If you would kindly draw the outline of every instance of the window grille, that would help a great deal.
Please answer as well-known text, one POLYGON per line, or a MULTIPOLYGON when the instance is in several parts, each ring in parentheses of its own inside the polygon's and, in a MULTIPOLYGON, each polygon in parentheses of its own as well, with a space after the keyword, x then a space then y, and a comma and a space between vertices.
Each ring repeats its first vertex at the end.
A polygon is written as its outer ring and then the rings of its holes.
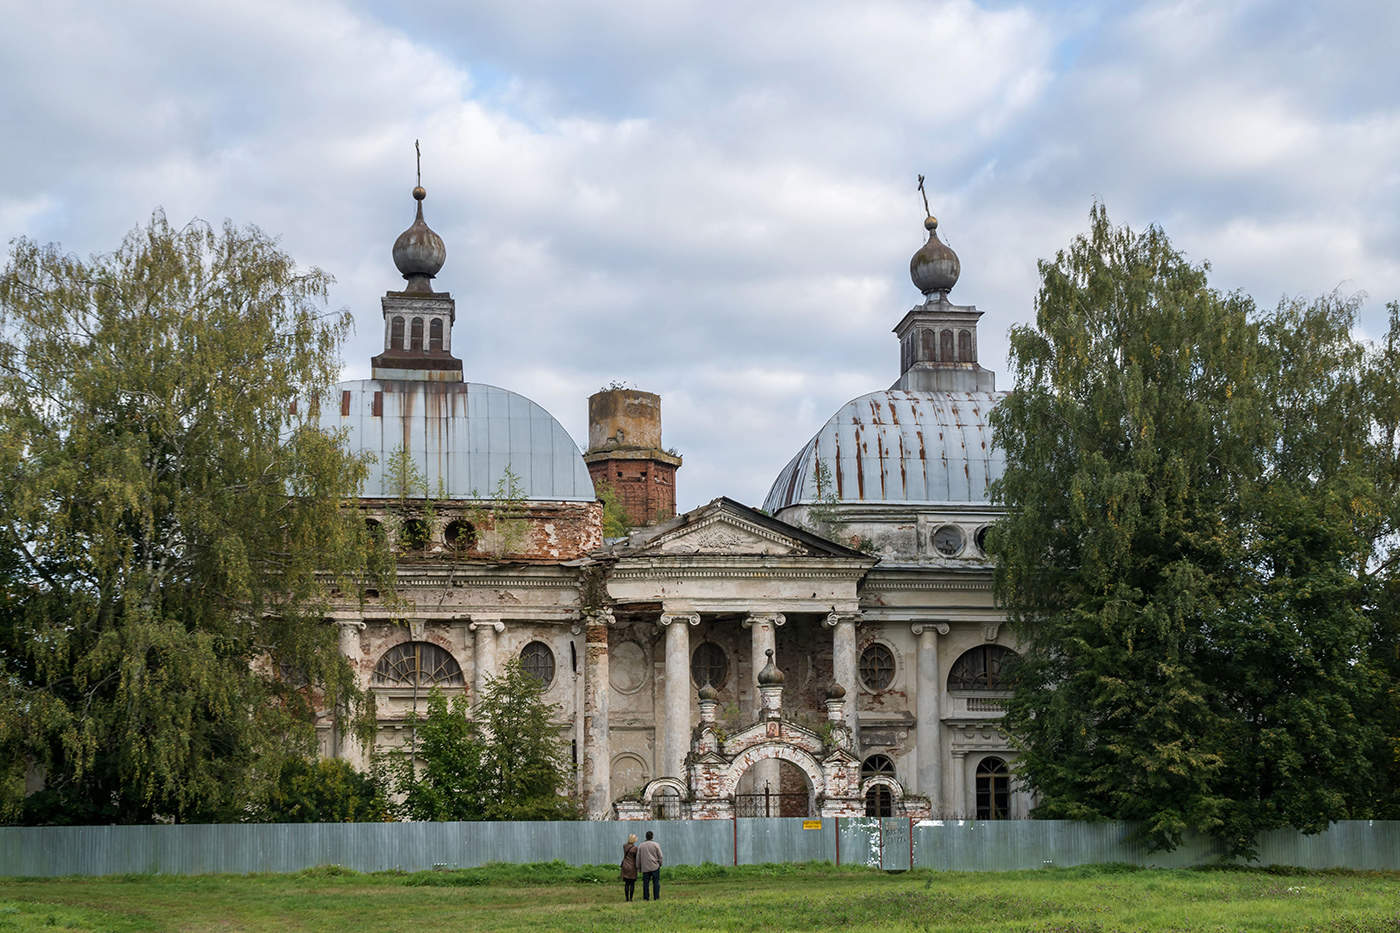
POLYGON ((878 775, 887 775, 892 776, 896 773, 893 761, 887 754, 873 754, 863 761, 861 774, 863 778, 878 775))
POLYGON ((371 682, 373 686, 426 688, 434 686, 451 687, 464 686, 464 678, 460 667, 449 651, 436 645, 425 642, 407 642, 389 649, 380 659, 374 671, 371 682))
POLYGON ((724 651, 718 644, 707 641, 701 643, 693 652, 691 669, 693 680, 697 686, 711 685, 717 688, 723 686, 727 677, 727 657, 724 651))
POLYGON ((980 820, 996 820, 1009 818, 1010 787, 1008 767, 1001 758, 991 757, 982 760, 978 765, 976 771, 976 818, 980 820))
POLYGON ((867 689, 874 691, 886 690, 894 680, 895 662, 892 651, 885 645, 875 642, 864 649, 860 658, 860 676, 867 689))
POLYGON ((1004 691, 1012 688, 1003 675, 1003 666, 1018 655, 1013 651, 1000 645, 981 645, 971 649, 960 656, 954 664, 949 676, 948 686, 949 690, 982 691, 1004 691))
POLYGON ((551 686, 555 673, 555 661, 553 653, 547 645, 539 641, 532 641, 522 649, 520 657, 522 669, 527 673, 536 678, 546 687, 551 686))
POLYGON ((877 785, 870 788, 865 795, 865 815, 869 817, 888 817, 893 816, 893 797, 888 787, 884 785, 877 785))

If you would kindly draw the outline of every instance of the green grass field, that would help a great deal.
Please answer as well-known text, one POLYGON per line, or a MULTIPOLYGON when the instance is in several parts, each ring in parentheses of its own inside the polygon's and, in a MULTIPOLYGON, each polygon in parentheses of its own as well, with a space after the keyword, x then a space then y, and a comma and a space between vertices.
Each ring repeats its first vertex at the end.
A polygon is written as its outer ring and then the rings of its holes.
POLYGON ((436 872, 359 874, 330 867, 292 875, 19 879, 0 880, 0 930, 146 931, 151 930, 356 930, 407 933, 423 930, 1022 930, 1055 931, 1158 930, 1331 930, 1400 932, 1400 873, 1280 873, 1258 870, 1146 870, 1109 866, 1002 873, 937 873, 920 870, 896 875, 827 865, 703 866, 667 869, 659 902, 623 902, 615 868, 553 864, 436 872))

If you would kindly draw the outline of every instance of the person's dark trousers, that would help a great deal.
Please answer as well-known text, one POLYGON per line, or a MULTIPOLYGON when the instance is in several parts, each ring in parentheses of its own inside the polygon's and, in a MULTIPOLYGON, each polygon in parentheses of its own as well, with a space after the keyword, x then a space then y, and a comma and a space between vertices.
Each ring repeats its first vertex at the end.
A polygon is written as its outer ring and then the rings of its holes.
POLYGON ((624 889, 625 901, 629 902, 633 900, 636 882, 636 879, 624 879, 624 889))
POLYGON ((659 899, 659 883, 660 869, 655 870, 642 873, 643 891, 643 900, 659 899))

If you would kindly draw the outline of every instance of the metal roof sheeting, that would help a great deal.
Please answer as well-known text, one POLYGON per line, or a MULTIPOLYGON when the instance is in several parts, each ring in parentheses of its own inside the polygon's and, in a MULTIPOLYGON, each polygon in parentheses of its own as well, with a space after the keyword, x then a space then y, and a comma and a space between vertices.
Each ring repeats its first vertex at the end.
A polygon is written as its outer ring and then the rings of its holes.
POLYGON ((1005 470, 1005 453, 994 446, 987 416, 1005 393, 940 393, 887 390, 870 393, 846 403, 783 469, 771 489, 763 507, 773 514, 790 505, 820 503, 816 464, 824 463, 831 486, 823 492, 843 502, 915 502, 988 503, 988 488, 1005 470))
POLYGON ((579 449, 567 432, 545 409, 524 396, 495 386, 473 383, 370 379, 339 383, 321 407, 320 424, 328 430, 347 430, 346 446, 354 453, 367 452, 375 457, 360 493, 367 498, 396 497, 399 492, 386 475, 390 456, 402 445, 426 479, 427 492, 436 499, 490 498, 508 468, 517 476, 528 500, 593 501, 596 493, 579 449), (375 395, 382 394, 377 415, 375 395))

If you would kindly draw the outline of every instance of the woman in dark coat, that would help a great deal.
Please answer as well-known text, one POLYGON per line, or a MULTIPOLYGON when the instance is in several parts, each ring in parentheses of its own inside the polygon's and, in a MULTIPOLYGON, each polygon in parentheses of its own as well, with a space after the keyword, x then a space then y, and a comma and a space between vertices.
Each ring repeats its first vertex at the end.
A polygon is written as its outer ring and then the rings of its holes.
POLYGON ((637 838, 635 834, 631 834, 624 845, 621 866, 621 877, 623 881, 625 901, 632 902, 638 873, 636 851, 637 853, 637 838))

